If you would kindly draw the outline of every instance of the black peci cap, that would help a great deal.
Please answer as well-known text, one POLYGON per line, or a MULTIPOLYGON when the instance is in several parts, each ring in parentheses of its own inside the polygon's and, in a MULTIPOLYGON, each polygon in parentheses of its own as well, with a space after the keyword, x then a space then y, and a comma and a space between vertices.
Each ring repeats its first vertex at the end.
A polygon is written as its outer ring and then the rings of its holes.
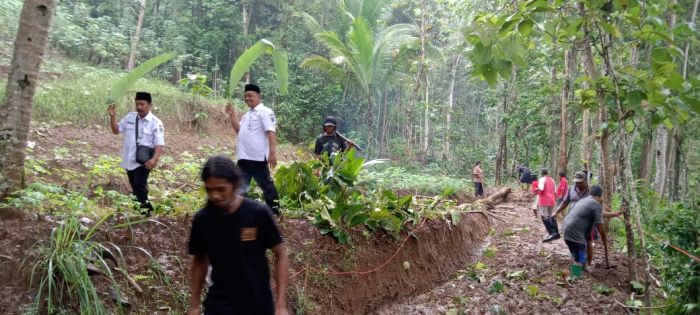
POLYGON ((261 90, 260 87, 254 84, 246 84, 244 88, 244 92, 253 91, 259 94, 261 94, 261 90))
POLYGON ((150 93, 146 92, 136 92, 135 100, 142 100, 146 101, 150 104, 152 102, 152 98, 150 93))

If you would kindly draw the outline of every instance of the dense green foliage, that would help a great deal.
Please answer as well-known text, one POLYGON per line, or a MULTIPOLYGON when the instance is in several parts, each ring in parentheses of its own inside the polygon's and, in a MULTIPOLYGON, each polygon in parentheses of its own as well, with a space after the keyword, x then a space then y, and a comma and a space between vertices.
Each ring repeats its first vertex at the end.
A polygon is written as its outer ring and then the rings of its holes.
POLYGON ((418 224, 422 218, 430 214, 447 213, 452 208, 441 204, 439 197, 428 205, 420 204, 412 194, 400 195, 380 185, 372 185, 379 178, 384 178, 383 174, 369 173, 364 176, 366 180, 360 181, 360 174, 365 168, 385 161, 376 160, 365 163, 363 158, 356 156, 354 149, 346 153, 334 155, 329 158, 325 153, 321 159, 308 162, 295 162, 288 166, 281 167, 275 174, 275 180, 280 192, 281 207, 292 215, 301 216, 309 216, 314 224, 320 228, 322 234, 331 234, 344 244, 350 241, 348 231, 363 224, 370 232, 381 229, 395 236, 409 223, 418 224))

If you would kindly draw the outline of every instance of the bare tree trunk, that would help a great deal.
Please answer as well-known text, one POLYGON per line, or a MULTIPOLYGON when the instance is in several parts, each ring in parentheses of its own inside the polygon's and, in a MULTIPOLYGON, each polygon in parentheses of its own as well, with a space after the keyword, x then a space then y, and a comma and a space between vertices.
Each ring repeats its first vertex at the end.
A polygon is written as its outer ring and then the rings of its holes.
POLYGON ((459 66, 460 60, 461 55, 457 55, 453 64, 452 74, 451 81, 449 89, 448 106, 446 117, 444 144, 443 155, 444 159, 449 160, 451 156, 450 149, 450 144, 451 116, 454 105, 454 95, 455 81, 457 70, 459 66))
POLYGON ((505 95, 504 95, 502 111, 503 115, 498 123, 499 129, 498 128, 499 138, 499 146, 496 157, 495 185, 500 187, 501 183, 504 168, 507 160, 507 135, 508 125, 505 118, 508 114, 508 110, 509 102, 514 103, 517 96, 516 91, 517 67, 513 66, 510 80, 510 83, 504 83, 504 89, 505 95))
POLYGON ((388 116, 387 110, 388 94, 387 89, 387 85, 385 85, 383 99, 383 111, 382 109, 383 116, 381 116, 382 121, 381 130, 379 141, 379 148, 380 152, 379 157, 381 158, 385 157, 385 152, 386 154, 385 147, 386 147, 384 141, 386 136, 387 114, 388 116))
POLYGON ((367 142, 366 146, 367 154, 367 160, 371 159, 372 148, 373 144, 372 134, 373 124, 373 107, 374 107, 372 102, 371 91, 368 91, 367 98, 368 103, 367 114, 367 142))
POLYGON ((141 0, 140 3, 139 13, 137 21, 136 29, 134 35, 132 39, 132 46, 127 65, 127 70, 130 70, 134 68, 137 54, 141 31, 145 15, 146 7, 146 0, 141 0))
POLYGON ((55 14, 56 0, 25 0, 21 13, 19 23, 10 70, 6 88, 5 98, 0 109, 0 197, 4 197, 16 190, 22 188, 24 184, 24 172, 25 152, 30 126, 31 114, 35 92, 38 85, 39 70, 46 50, 51 22, 55 14))
POLYGON ((557 169, 563 172, 567 172, 568 159, 567 142, 568 127, 567 124, 568 119, 567 116, 568 115, 567 111, 571 90, 573 83, 573 76, 575 71, 576 45, 574 45, 571 49, 565 52, 564 61, 564 79, 561 98, 560 128, 559 147, 557 169))
MULTIPOLYGON (((688 58, 690 45, 691 41, 687 41, 684 50, 684 59, 682 67, 682 75, 684 79, 687 78, 688 58)), ((698 6, 699 6, 700 0, 695 0, 694 3, 690 21, 691 25, 694 24, 697 16, 698 6)))
MULTIPOLYGON (((416 76, 415 85, 409 101, 409 126, 411 129, 409 135, 408 152, 410 158, 413 153, 413 149, 414 141, 420 143, 420 134, 414 136, 413 129, 413 112, 418 96, 418 92, 420 88, 425 66, 426 28, 426 1, 424 0, 421 3, 421 15, 420 38, 421 45, 419 61, 419 68, 416 76)), ((419 123, 420 125, 420 115, 417 113, 419 123)))
MULTIPOLYGON (((606 128, 603 129, 599 140, 601 148, 600 157, 601 170, 600 172, 601 182, 604 190, 603 201, 605 205, 610 205, 611 197, 613 190, 610 173, 608 140, 609 132, 606 128)), ((587 74, 594 82, 598 76, 593 57, 590 38, 590 32, 587 25, 583 24, 584 36, 583 50, 584 68, 587 74)), ((598 120, 601 125, 607 124, 607 118, 605 106, 605 96, 602 90, 597 90, 596 93, 599 107, 598 116, 598 120)), ((586 12, 583 4, 579 2, 579 11, 581 16, 586 18, 586 12)))
POLYGON ((426 158, 429 153, 428 148, 429 147, 430 127, 430 112, 429 89, 429 84, 430 82, 428 76, 428 70, 425 73, 425 100, 424 98, 425 106, 424 119, 424 123, 423 136, 424 134, 422 149, 423 153, 426 158))
MULTIPOLYGON (((246 5, 247 1, 241 1, 243 24, 244 51, 248 50, 248 39, 250 19, 252 14, 252 9, 248 9, 246 5)), ((245 83, 247 84, 251 82, 250 70, 245 73, 245 83)))
MULTIPOLYGON (((548 107, 547 105, 549 116, 553 118, 550 124, 548 141, 549 149, 545 148, 545 154, 549 155, 546 160, 547 164, 544 164, 554 178, 557 178, 555 174, 557 174, 557 160, 559 148, 558 134, 557 132, 561 132, 560 128, 561 124, 560 117, 560 113, 556 113, 559 106, 554 105, 557 103, 557 97, 553 92, 550 96, 550 103, 548 107), (555 120, 554 117, 558 117, 555 120)), ((553 65, 551 72, 551 79, 552 85, 557 84, 558 80, 557 71, 557 67, 553 65)))
MULTIPOLYGON (((666 184, 668 176, 669 164, 671 159, 668 158, 669 149, 672 150, 672 146, 669 148, 669 136, 668 129, 662 124, 657 127, 656 140, 656 167, 655 178, 653 188, 658 193, 660 198, 663 198, 667 187, 666 184)), ((675 11, 669 9, 668 23, 670 28, 674 27, 676 20, 676 16, 675 11)), ((671 0, 669 4, 674 5, 678 2, 675 0, 671 0)), ((669 35, 673 37, 673 34, 669 35)))
MULTIPOLYGON (((646 183, 649 183, 653 161, 654 144, 653 139, 653 131, 649 131, 642 134, 642 142, 640 162, 639 169, 639 178, 644 179, 646 183)), ((649 126, 651 122, 647 120, 649 126)))

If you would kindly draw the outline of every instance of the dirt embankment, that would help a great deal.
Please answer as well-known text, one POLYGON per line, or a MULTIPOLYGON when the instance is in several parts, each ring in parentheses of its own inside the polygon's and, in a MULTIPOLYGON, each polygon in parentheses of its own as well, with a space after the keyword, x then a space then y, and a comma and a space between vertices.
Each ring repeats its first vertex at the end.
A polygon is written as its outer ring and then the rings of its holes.
MULTIPOLYGON (((304 308, 307 313, 326 314, 328 310, 345 314, 362 314, 371 312, 386 304, 425 292, 446 280, 478 251, 489 230, 488 218, 479 213, 463 213, 457 227, 444 221, 429 221, 412 231, 410 236, 404 233, 399 240, 382 233, 371 233, 366 236, 360 231, 353 233, 353 246, 340 245, 330 237, 320 235, 317 229, 304 220, 286 220, 280 224, 292 263, 290 285, 288 296, 290 309, 304 308), (346 273, 354 270, 361 273, 346 273)), ((100 237, 119 246, 124 256, 127 270, 143 289, 145 293, 137 293, 121 276, 117 276, 123 296, 131 303, 131 309, 134 314, 181 312, 186 305, 188 290, 189 258, 185 252, 190 219, 186 217, 176 218, 161 218, 128 228, 105 230, 100 237), (157 273, 151 266, 156 261, 163 269, 157 273)), ((18 271, 21 262, 36 241, 48 238, 51 227, 58 224, 41 218, 25 220, 7 220, 0 222, 3 228, 0 234, 0 279, 0 313, 7 314, 19 313, 21 307, 33 301, 33 291, 28 288, 29 270, 18 271)), ((103 280, 94 279, 106 305, 114 305, 109 299, 110 285, 103 280)), ((65 301, 70 305, 76 301, 65 301)))

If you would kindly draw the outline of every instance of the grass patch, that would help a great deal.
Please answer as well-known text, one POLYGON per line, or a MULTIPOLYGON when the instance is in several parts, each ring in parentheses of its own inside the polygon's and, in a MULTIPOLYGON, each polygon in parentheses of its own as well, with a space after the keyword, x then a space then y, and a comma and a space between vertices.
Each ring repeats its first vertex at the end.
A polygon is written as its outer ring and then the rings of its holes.
POLYGON ((427 174, 411 172, 402 167, 390 166, 383 168, 370 168, 361 174, 361 180, 372 180, 387 188, 392 190, 409 191, 415 194, 430 195, 437 195, 449 190, 470 193, 473 191, 473 184, 470 180, 462 178, 442 175, 427 174))

